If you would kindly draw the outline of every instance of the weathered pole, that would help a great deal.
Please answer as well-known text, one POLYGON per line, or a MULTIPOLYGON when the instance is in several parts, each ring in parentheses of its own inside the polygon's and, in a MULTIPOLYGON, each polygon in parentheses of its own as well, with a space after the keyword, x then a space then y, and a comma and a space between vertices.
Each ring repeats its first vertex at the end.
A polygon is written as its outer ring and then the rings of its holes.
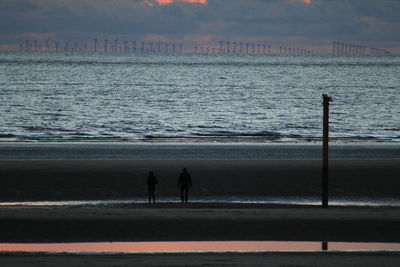
POLYGON ((328 194, 329 196, 328 185, 329 164, 329 102, 332 101, 331 97, 325 94, 323 94, 323 147, 323 151, 322 174, 322 207, 324 208, 328 208, 328 194))

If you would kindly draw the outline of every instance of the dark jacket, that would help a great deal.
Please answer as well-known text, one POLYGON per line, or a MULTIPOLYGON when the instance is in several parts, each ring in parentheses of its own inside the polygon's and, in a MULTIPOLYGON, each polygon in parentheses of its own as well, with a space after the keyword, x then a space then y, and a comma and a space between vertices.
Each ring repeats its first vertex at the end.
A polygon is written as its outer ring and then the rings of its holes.
POLYGON ((147 184, 149 188, 155 188, 155 186, 158 182, 156 178, 153 173, 150 173, 147 179, 147 184))
POLYGON ((188 188, 189 186, 192 187, 192 182, 191 177, 189 173, 184 171, 184 172, 181 173, 178 180, 178 187, 181 187, 188 188))

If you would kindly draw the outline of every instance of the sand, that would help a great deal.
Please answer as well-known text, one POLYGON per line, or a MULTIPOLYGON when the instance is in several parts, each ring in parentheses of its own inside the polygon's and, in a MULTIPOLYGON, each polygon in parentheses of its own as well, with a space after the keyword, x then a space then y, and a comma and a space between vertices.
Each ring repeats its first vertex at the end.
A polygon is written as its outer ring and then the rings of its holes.
MULTIPOLYGON (((206 197, 219 197, 232 196, 236 197, 313 196, 319 196, 321 191, 321 162, 317 160, 29 160, 7 161, 2 160, 0 164, 1 181, 0 196, 1 201, 27 200, 94 199, 146 198, 146 176, 150 170, 154 172, 159 181, 156 193, 158 197, 177 197, 179 193, 176 184, 178 176, 183 167, 187 167, 192 176, 194 186, 190 196, 201 198, 206 197)), ((398 197, 400 185, 400 160, 335 160, 330 163, 330 196, 398 197)))
MULTIPOLYGON (((331 241, 400 242, 400 208, 351 208, 337 207, 326 209, 307 207, 284 207, 259 205, 195 204, 160 203, 155 205, 141 204, 117 208, 95 208, 91 207, 62 209, 36 208, 2 208, 0 215, 1 242, 57 242, 108 241, 213 240, 281 240, 316 241, 327 240, 331 241)), ((139 266, 368 266, 400 266, 400 252, 329 252, 322 252, 204 253, 185 253, 181 254, 167 253, 108 254, 96 253, 71 254, 67 253, 0 253, 0 266, 7 266, 139 266)))
MULTIPOLYGON (((43 207, 29 208, 1 208, 0 213, 0 242, 63 242, 96 241, 134 241, 243 240, 342 241, 389 242, 400 242, 400 208, 366 208, 334 207, 327 209, 311 207, 286 207, 261 205, 197 204, 160 203, 155 205, 141 204, 110 208, 81 207, 64 209, 43 207)), ((188 253, 178 254, 168 253, 106 254, 96 253, 92 254, 46 253, 0 253, 0 266, 16 266, 400 266, 400 252, 327 252, 280 252, 246 253, 188 253)))
POLYGON ((103 255, 74 255, 62 253, 58 254, 32 253, 16 253, 4 254, 0 253, 0 262, 1 266, 16 267, 47 266, 71 267, 72 266, 94 266, 98 267, 109 266, 129 267, 134 266, 142 266, 146 267, 151 266, 259 266, 284 267, 282 266, 305 267, 317 266, 326 267, 345 267, 349 266, 377 267, 381 266, 392 267, 396 267, 400 266, 400 254, 387 252, 374 253, 354 252, 347 253, 329 252, 284 252, 282 253, 270 252, 264 253, 202 253, 170 254, 166 253, 162 254, 125 254, 103 255))
MULTIPOLYGON (((388 208, 332 207, 326 210, 316 207, 298 207, 246 204, 191 203, 184 205, 177 203, 158 203, 154 205, 144 204, 123 205, 112 207, 36 208, 8 207, 0 208, 0 242, 64 242, 99 241, 252 240, 334 241, 400 242, 400 208, 388 208)), ((22 160, 18 161, 0 161, 1 180, 0 195, 1 200, 84 199, 146 197, 145 178, 149 170, 155 171, 160 183, 157 189, 157 196, 168 197, 177 196, 176 179, 182 167, 186 166, 192 174, 194 185, 191 195, 199 197, 216 196, 318 196, 320 192, 320 161, 308 160, 287 161, 283 160, 243 160, 134 160, 22 160)), ((195 266, 209 265, 214 266, 258 266, 262 265, 275 266, 400 266, 400 253, 342 253, 324 252, 272 253, 215 253, 193 254, 150 254, 85 255, 26 253, 0 253, 0 266, 195 266)), ((400 185, 400 165, 398 160, 342 161, 331 161, 330 189, 331 195, 344 196, 398 197, 400 185)))
POLYGON ((160 203, 153 206, 146 204, 140 204, 118 208, 97 208, 93 207, 59 208, 52 209, 46 208, 2 208, 0 215, 0 242, 68 242, 91 241, 179 241, 244 240, 329 241, 400 242, 400 208, 349 208, 339 207, 326 209, 305 207, 272 207, 260 205, 255 205, 197 204, 160 203))
MULTIPOLYGON (((314 207, 289 207, 285 208, 251 204, 245 205, 231 204, 191 203, 184 205, 177 203, 158 203, 154 205, 129 205, 118 207, 55 208, 0 209, 0 227, 7 230, 0 234, 1 241, 29 242, 38 240, 54 242, 60 240, 72 241, 163 240, 274 240, 385 241, 400 242, 400 234, 397 227, 400 213, 398 208, 333 208, 325 210, 314 207)), ((146 201, 146 188, 145 181, 148 170, 153 170, 160 181, 156 192, 158 197, 178 197, 176 179, 183 165, 192 173, 193 183, 192 197, 229 196, 241 197, 246 196, 319 196, 321 187, 320 162, 311 160, 281 161, 195 160, 148 160, 144 161, 116 160, 23 160, 19 161, 0 161, 1 180, 0 195, 3 200, 68 199, 105 199, 139 197, 146 201)), ((331 161, 330 192, 331 196, 344 195, 370 197, 398 197, 400 185, 400 162, 396 160, 372 160, 368 161, 331 161)))

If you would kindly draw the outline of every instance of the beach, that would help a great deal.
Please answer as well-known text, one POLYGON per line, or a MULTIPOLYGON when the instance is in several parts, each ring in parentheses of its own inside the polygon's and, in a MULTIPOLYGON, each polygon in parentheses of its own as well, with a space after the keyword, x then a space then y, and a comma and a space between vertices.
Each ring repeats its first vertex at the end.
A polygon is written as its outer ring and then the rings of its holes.
POLYGON ((0 225, 3 230, 0 236, 0 241, 5 242, 86 242, 114 241, 195 241, 268 240, 301 241, 400 242, 400 231, 398 227, 400 220, 400 208, 366 208, 334 207, 327 209, 315 207, 287 207, 251 204, 203 204, 160 203, 155 205, 145 204, 127 205, 123 207, 106 208, 102 207, 50 208, 45 207, 27 208, 1 208, 0 225))
MULTIPOLYGON (((40 151, 32 149, 30 159, 0 159, 1 184, 0 197, 4 204, 0 209, 0 242, 6 243, 120 242, 183 241, 305 241, 377 242, 400 243, 400 208, 395 205, 382 206, 332 205, 326 210, 317 205, 264 203, 261 199, 308 197, 320 200, 321 184, 321 161, 312 157, 289 159, 185 159, 177 159, 166 153, 159 159, 97 159, 59 157, 39 159, 40 151), (188 203, 180 203, 177 179, 184 166, 191 174, 193 182, 188 203), (159 181, 156 190, 157 204, 147 204, 146 178, 149 171, 153 171, 159 181), (101 200, 110 201, 124 200, 113 204, 51 205, 45 203, 51 201, 101 200), (251 198, 256 201, 239 201, 251 198), (24 201, 31 202, 25 206, 24 201)), ((399 266, 400 255, 397 251, 351 252, 330 251, 324 252, 224 252, 190 253, 108 253, 24 252, 0 252, 0 264, 7 266, 85 266, 89 265, 102 266, 175 266, 221 266, 225 265, 234 266, 399 266)), ((374 159, 356 159, 353 155, 351 159, 335 159, 330 161, 329 190, 331 198, 361 197, 374 201, 385 198, 397 200, 400 183, 400 159, 393 157, 374 159)), ((387 146, 391 151, 397 146, 387 146)), ((18 154, 16 145, 13 154, 18 154)))
POLYGON ((400 267, 400 59, 399 24, 400 1, 366 0, 362 1, 272 0, 224 1, 213 0, 25 1, 3 0, 0 4, 0 143, 0 267, 71 266, 144 266, 174 266, 373 267, 400 267), (189 203, 183 203, 184 192, 189 192, 189 203), (156 203, 148 203, 154 195, 156 203))
MULTIPOLYGON (((158 204, 140 204, 109 208, 75 208, 21 207, 1 208, 0 223, 1 230, 0 241, 4 243, 72 242, 163 241, 239 240, 322 241, 322 240, 356 242, 400 242, 400 234, 398 226, 400 222, 400 208, 364 208, 334 207, 327 209, 311 207, 289 207, 241 204, 197 204, 162 203, 158 204)), ((195 253, 100 253, 32 252, 0 252, 0 263, 5 266, 133 266, 219 266, 258 266, 262 265, 275 266, 397 266, 400 262, 400 253, 396 251, 360 251, 288 252, 217 252, 195 253)))
POLYGON ((288 266, 299 266, 310 267, 314 266, 331 267, 341 266, 346 267, 356 266, 373 267, 381 266, 392 267, 397 267, 400 263, 400 256, 398 253, 386 252, 377 253, 371 252, 362 252, 358 253, 354 252, 345 253, 335 252, 330 253, 322 252, 290 252, 278 253, 269 252, 265 253, 212 253, 158 254, 128 254, 96 255, 82 255, 63 253, 54 253, 50 254, 42 253, 24 253, 0 254, 0 263, 10 267, 19 266, 23 267, 40 266, 58 266, 62 267, 79 266, 118 266, 122 267, 133 266, 141 266, 145 267, 156 266, 188 266, 192 267, 203 266, 270 266, 275 267, 288 266))
MULTIPOLYGON (((179 199, 179 192, 177 186, 177 181, 179 174, 184 167, 188 168, 193 180, 193 186, 190 195, 198 198, 235 197, 284 197, 308 196, 319 198, 321 190, 321 160, 173 160, 165 159, 163 160, 18 160, 12 161, 4 160, 0 161, 0 171, 2 175, 2 185, 0 189, 0 197, 2 201, 86 199, 110 199, 137 198, 146 200, 147 189, 146 180, 149 171, 153 171, 159 181, 156 191, 156 197, 166 197, 179 199)), ((369 198, 398 197, 400 185, 400 160, 332 160, 330 168, 330 196, 364 197, 369 198)))

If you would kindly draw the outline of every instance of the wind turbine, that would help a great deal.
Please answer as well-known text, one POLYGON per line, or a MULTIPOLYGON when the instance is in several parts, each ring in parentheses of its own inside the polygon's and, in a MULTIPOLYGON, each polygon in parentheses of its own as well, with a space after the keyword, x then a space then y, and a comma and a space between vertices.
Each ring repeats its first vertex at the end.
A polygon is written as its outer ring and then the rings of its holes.
POLYGON ((115 39, 114 42, 114 52, 118 52, 118 39, 115 39))
POLYGON ((104 52, 107 53, 107 49, 108 43, 107 37, 105 40, 104 38, 104 52))
POLYGON ((132 50, 135 54, 136 50, 136 41, 132 41, 132 50))
POLYGON ((127 45, 128 41, 125 40, 124 43, 124 52, 127 53, 128 51, 128 46, 127 45))

